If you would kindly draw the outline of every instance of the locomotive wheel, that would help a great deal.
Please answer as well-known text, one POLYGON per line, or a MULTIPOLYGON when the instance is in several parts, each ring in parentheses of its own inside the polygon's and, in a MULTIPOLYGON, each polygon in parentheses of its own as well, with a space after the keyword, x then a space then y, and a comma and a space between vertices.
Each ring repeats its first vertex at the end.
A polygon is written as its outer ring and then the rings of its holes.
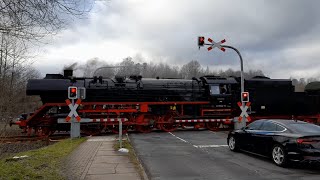
POLYGON ((82 130, 81 133, 85 134, 87 136, 95 136, 100 134, 100 132, 99 132, 94 129, 85 129, 87 130, 82 130))
POLYGON ((88 125, 83 125, 79 128, 81 128, 81 133, 82 133, 88 136, 95 136, 100 134, 101 133, 101 129, 100 124, 99 125, 91 126, 93 125, 87 126, 88 125))
POLYGON ((166 115, 161 118, 161 121, 164 123, 159 123, 159 125, 160 129, 167 132, 171 132, 176 130, 178 127, 180 125, 174 122, 174 117, 178 116, 177 112, 175 111, 171 111, 166 114, 166 115))
POLYGON ((178 127, 178 125, 174 123, 162 123, 164 124, 160 124, 161 131, 162 130, 168 132, 170 132, 175 131, 178 127))
POLYGON ((153 126, 151 125, 137 125, 136 128, 136 130, 142 133, 148 133, 152 132, 153 128, 153 126))
POLYGON ((135 120, 137 124, 135 127, 135 129, 139 132, 145 133, 149 133, 153 130, 154 126, 154 122, 156 121, 157 117, 151 114, 146 114, 142 113, 137 115, 135 120))
POLYGON ((197 123, 194 125, 194 129, 198 130, 202 128, 205 128, 205 123, 197 123))
POLYGON ((55 131, 56 130, 49 127, 41 127, 39 128, 35 128, 36 134, 40 137, 47 137, 53 134, 54 134, 55 131))
POLYGON ((156 124, 156 128, 160 130, 162 130, 161 125, 160 124, 156 124))
POLYGON ((46 128, 48 129, 44 131, 45 136, 50 136, 54 134, 56 130, 54 129, 46 128))
POLYGON ((206 123, 206 127, 210 130, 213 131, 218 131, 221 124, 221 122, 210 122, 206 123))

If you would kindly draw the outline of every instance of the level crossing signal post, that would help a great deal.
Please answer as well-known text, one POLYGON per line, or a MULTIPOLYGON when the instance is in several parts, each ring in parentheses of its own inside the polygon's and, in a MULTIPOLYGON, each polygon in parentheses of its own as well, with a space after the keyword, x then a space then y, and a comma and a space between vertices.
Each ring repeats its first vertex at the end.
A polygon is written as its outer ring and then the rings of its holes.
MULTIPOLYGON (((208 38, 209 43, 205 43, 205 37, 203 36, 199 36, 198 39, 198 45, 199 49, 204 46, 210 46, 206 49, 209 51, 216 47, 220 49, 221 51, 225 52, 225 48, 228 48, 234 50, 238 55, 240 59, 241 75, 241 103, 242 101, 241 107, 242 105, 241 111, 243 108, 244 110, 246 105, 243 98, 244 89, 244 85, 243 68, 243 60, 241 54, 239 50, 232 46, 226 45, 221 45, 227 41, 224 39, 219 42, 216 42, 211 39, 212 38, 208 38)), ((235 122, 235 129, 241 129, 241 128, 246 126, 246 122, 247 120, 246 116, 242 116, 244 117, 239 121, 241 122, 235 122)), ((248 94, 247 93, 249 99, 249 92, 248 94)))
POLYGON ((71 121, 70 134, 70 138, 76 138, 80 137, 80 123, 81 119, 76 110, 77 108, 81 103, 81 99, 85 99, 86 95, 85 91, 86 92, 85 88, 79 88, 74 86, 70 86, 69 88, 68 86, 68 97, 69 99, 66 100, 66 102, 70 109, 70 113, 69 114, 66 118, 66 122, 71 121), (75 104, 75 99, 77 99, 76 103, 75 104), (70 102, 69 98, 70 99, 72 100, 70 102))
MULTIPOLYGON (((72 86, 68 87, 68 98, 70 98, 66 100, 66 102, 70 109, 70 113, 68 115, 65 119, 66 123, 70 121, 71 125, 70 130, 70 137, 73 138, 79 138, 80 136, 80 128, 81 118, 78 114, 76 110, 81 103, 81 100, 86 98, 86 89, 83 87, 79 87, 72 86), (78 100, 75 102, 76 98, 78 100), (71 102, 70 100, 71 98, 71 102)), ((122 148, 122 119, 118 119, 119 123, 119 138, 120 148, 122 148)))

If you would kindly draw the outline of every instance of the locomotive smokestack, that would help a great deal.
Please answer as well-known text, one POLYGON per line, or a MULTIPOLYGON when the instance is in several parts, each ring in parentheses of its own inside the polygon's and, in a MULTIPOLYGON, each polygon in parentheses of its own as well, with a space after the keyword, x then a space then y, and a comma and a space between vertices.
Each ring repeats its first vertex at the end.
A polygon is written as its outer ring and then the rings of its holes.
POLYGON ((71 69, 65 69, 64 72, 64 77, 67 78, 74 76, 73 75, 73 70, 71 69))
POLYGON ((73 76, 73 71, 77 65, 77 63, 74 63, 68 66, 65 66, 64 69, 64 76, 65 78, 69 78, 73 76))

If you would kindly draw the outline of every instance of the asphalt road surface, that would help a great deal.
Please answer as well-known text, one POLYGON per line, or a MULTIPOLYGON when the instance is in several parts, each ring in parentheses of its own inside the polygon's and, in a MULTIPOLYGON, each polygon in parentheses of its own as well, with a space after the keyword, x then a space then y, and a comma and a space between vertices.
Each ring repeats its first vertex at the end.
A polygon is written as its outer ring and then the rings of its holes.
POLYGON ((214 132, 205 130, 201 131, 191 130, 183 130, 170 133, 164 132, 154 132, 147 134, 130 134, 131 141, 145 169, 147 174, 151 180, 155 180, 159 179, 164 180, 200 180, 204 179, 217 180, 224 179, 247 180, 270 179, 274 180, 279 179, 308 179, 320 180, 320 168, 309 165, 294 164, 287 168, 282 168, 274 165, 270 159, 246 153, 236 153, 229 150, 226 142, 227 132, 214 132))

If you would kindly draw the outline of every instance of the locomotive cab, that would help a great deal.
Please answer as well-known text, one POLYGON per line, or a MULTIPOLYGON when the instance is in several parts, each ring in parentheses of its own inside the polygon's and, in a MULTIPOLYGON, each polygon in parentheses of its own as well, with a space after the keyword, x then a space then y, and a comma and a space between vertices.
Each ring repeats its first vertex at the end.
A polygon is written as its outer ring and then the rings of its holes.
POLYGON ((210 94, 209 99, 211 103, 215 104, 215 107, 218 108, 229 108, 231 104, 231 98, 230 100, 231 95, 230 90, 231 92, 231 88, 230 84, 209 84, 210 91, 209 92, 210 94))
POLYGON ((231 86, 228 84, 213 84, 211 85, 210 86, 210 94, 211 96, 224 95, 226 96, 232 94, 230 93, 231 89, 231 86))
POLYGON ((206 92, 212 108, 232 108, 233 93, 236 85, 237 85, 237 81, 233 78, 224 78, 216 76, 205 76, 200 78, 203 82, 206 89, 206 92))

